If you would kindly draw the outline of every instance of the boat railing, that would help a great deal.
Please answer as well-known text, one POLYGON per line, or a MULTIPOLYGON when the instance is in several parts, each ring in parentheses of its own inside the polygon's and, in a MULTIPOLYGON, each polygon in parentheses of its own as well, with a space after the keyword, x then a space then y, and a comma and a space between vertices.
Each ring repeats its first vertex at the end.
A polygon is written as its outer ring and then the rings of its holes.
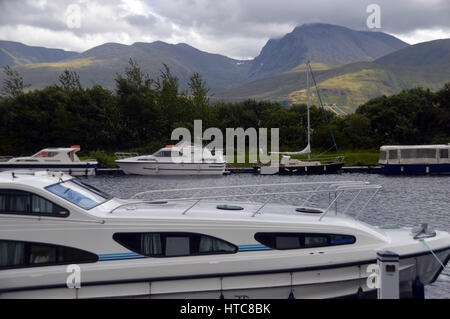
POLYGON ((265 206, 277 197, 285 195, 307 195, 308 197, 301 202, 304 207, 315 195, 322 194, 328 194, 328 206, 322 210, 318 220, 322 220, 329 212, 334 211, 336 216, 338 214, 338 200, 343 197, 344 193, 348 194, 352 194, 345 209, 339 213, 346 214, 362 193, 364 191, 373 191, 363 205, 362 209, 358 212, 357 216, 364 210, 382 187, 381 185, 372 184, 362 181, 333 181, 331 182, 282 183, 269 184, 237 185, 202 187, 155 190, 151 190, 138 193, 131 197, 129 202, 115 208, 110 212, 112 213, 119 208, 123 208, 127 206, 146 205, 153 205, 156 203, 161 203, 179 201, 194 201, 194 203, 184 210, 182 214, 186 214, 199 203, 204 200, 241 198, 264 197, 265 201, 261 204, 252 215, 253 218, 260 213, 265 206), (152 200, 137 200, 144 195, 171 194, 181 193, 185 195, 173 198, 159 197, 152 200), (199 196, 199 192, 206 191, 217 191, 234 190, 239 190, 238 194, 225 194, 217 195, 199 196), (294 189, 286 191, 277 191, 273 189, 279 187, 314 187, 314 189, 304 189, 298 190, 294 189), (189 192, 196 192, 191 196, 185 196, 189 192), (242 189, 249 190, 243 192, 242 189))
POLYGON ((83 159, 82 162, 95 162, 98 160, 96 159, 83 159))
POLYGON ((340 163, 344 161, 345 157, 343 156, 336 156, 332 157, 319 157, 308 159, 309 158, 303 159, 298 159, 304 162, 311 162, 318 161, 324 163, 334 163, 338 162, 340 163))
POLYGON ((139 156, 139 153, 127 152, 118 152, 114 153, 114 154, 118 160, 121 160, 127 158, 139 156))
POLYGON ((0 162, 4 162, 8 161, 14 157, 12 156, 0 156, 0 162))

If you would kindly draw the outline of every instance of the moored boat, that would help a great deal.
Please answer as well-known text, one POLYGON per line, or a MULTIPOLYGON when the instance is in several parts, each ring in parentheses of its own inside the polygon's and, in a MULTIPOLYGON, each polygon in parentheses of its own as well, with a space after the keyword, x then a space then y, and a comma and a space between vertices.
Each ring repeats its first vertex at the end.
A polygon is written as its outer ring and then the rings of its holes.
POLYGON ((185 142, 181 142, 176 145, 167 145, 151 155, 143 155, 117 159, 116 163, 126 174, 143 175, 223 175, 226 167, 226 162, 222 154, 217 151, 214 155, 208 148, 185 142))
POLYGON ((270 166, 262 166, 255 169, 262 175, 271 175, 275 174, 284 175, 305 175, 328 174, 337 174, 344 164, 344 157, 339 154, 339 151, 330 125, 316 85, 316 90, 322 107, 324 116, 328 126, 331 137, 333 142, 333 146, 336 150, 337 156, 333 158, 323 159, 325 158, 311 159, 311 136, 310 113, 310 88, 309 79, 310 73, 313 78, 315 84, 314 76, 309 61, 306 63, 307 93, 307 145, 303 150, 294 152, 271 152, 271 154, 279 154, 282 156, 280 162, 270 166), (291 158, 292 155, 307 155, 307 159, 301 160, 291 158))
POLYGON ((94 175, 98 164, 97 160, 94 159, 81 161, 76 153, 80 150, 80 146, 75 145, 68 148, 52 148, 46 148, 31 156, 25 157, 11 157, 5 158, 6 161, 0 161, 0 171, 15 170, 22 169, 35 171, 37 170, 61 171, 74 176, 83 176, 94 175))
POLYGON ((450 159, 449 155, 450 151, 450 144, 444 145, 409 145, 387 146, 382 146, 380 149, 380 156, 379 163, 384 174, 393 175, 413 175, 436 174, 450 174, 450 159))
POLYGON ((0 178, 0 298, 82 298, 107 297, 196 298, 287 298, 291 294, 298 298, 330 298, 371 294, 375 289, 368 284, 369 265, 376 264, 377 252, 391 250, 400 256, 400 289, 403 295, 411 294, 413 282, 418 281, 426 285, 435 281, 442 268, 436 257, 446 264, 450 257, 450 235, 442 231, 435 231, 427 228, 377 227, 368 225, 346 215, 349 206, 338 212, 336 204, 339 198, 347 198, 347 194, 354 194, 350 199, 350 206, 362 191, 376 193, 381 186, 352 181, 253 185, 182 189, 154 190, 140 193, 127 200, 115 198, 69 175, 46 172, 25 173, 18 172, 2 172, 0 178), (270 203, 270 200, 284 194, 308 196, 300 206, 270 203), (310 202, 312 194, 334 195, 325 208, 320 208, 310 202), (264 203, 242 201, 248 196, 262 196, 264 203), (234 195, 222 195, 225 190, 234 190, 234 195), (175 198, 167 199, 172 194, 182 194, 175 198), (289 187, 285 193, 277 188, 289 187), (242 199, 231 202, 230 197, 242 199), (197 197, 187 196, 193 191, 197 197), (198 195, 202 191, 206 192, 205 196, 198 195))

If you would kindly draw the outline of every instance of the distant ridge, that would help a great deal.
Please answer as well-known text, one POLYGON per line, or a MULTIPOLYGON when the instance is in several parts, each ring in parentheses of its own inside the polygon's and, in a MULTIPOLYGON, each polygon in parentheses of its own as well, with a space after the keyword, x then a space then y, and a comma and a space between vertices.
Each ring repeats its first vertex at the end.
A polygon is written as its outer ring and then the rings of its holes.
MULTIPOLYGON (((185 43, 173 44, 157 41, 151 43, 137 42, 130 45, 115 43, 105 43, 81 53, 38 47, 31 47, 17 42, 0 41, 0 66, 11 65, 24 77, 24 82, 32 84, 31 89, 39 88, 58 83, 58 77, 64 69, 71 69, 79 74, 83 87, 89 87, 98 84, 110 89, 115 89, 115 77, 123 72, 130 58, 135 59, 143 70, 155 79, 160 73, 164 63, 168 65, 172 73, 179 78, 180 89, 186 91, 189 78, 194 72, 200 73, 210 89, 213 101, 238 101, 249 99, 281 101, 285 105, 305 102, 306 81, 303 62, 310 59, 325 103, 336 104, 348 113, 355 110, 357 106, 373 97, 397 93, 401 90, 417 86, 437 89, 450 80, 450 38, 411 45, 385 33, 368 31, 357 31, 344 27, 320 23, 297 26, 293 31, 278 39, 270 39, 255 59, 243 61, 199 50, 185 43)), ((0 83, 5 75, 0 71, 0 83)))
POLYGON ((56 62, 71 58, 77 55, 77 52, 67 51, 59 49, 53 49, 34 46, 30 46, 17 42, 0 40, 0 67, 8 65, 12 66, 33 63, 52 62, 56 62))
MULTIPOLYGON (((135 59, 141 67, 142 71, 147 73, 155 79, 163 68, 163 64, 167 64, 173 74, 179 78, 181 89, 185 91, 190 76, 195 72, 200 73, 206 81, 209 88, 213 91, 228 89, 246 81, 248 70, 250 65, 249 61, 242 61, 229 58, 221 55, 204 52, 185 44, 170 44, 160 41, 151 43, 138 42, 131 45, 113 43, 107 43, 97 46, 79 54, 74 54, 68 59, 57 58, 53 61, 30 64, 24 64, 16 65, 17 70, 22 74, 26 82, 32 84, 32 88, 40 88, 57 83, 59 74, 65 69, 70 69, 79 73, 82 85, 86 87, 98 84, 110 89, 115 87, 115 79, 117 75, 123 73, 131 57, 135 59)), ((1 79, 4 74, 0 74, 1 79)))
POLYGON ((375 63, 382 65, 413 66, 417 67, 422 66, 428 66, 450 64, 450 39, 440 39, 421 43, 402 49, 382 57, 376 60, 375 63))

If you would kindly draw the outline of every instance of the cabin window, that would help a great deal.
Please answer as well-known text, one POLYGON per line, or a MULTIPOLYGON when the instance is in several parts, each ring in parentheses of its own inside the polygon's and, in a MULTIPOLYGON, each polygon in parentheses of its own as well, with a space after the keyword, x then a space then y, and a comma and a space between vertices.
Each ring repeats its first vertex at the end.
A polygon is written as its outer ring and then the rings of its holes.
POLYGON ((449 157, 449 149, 440 149, 439 152, 440 150, 439 154, 440 152, 440 158, 443 159, 448 159, 449 157))
POLYGON ((291 233, 257 233, 255 236, 255 240, 268 247, 274 249, 282 250, 293 249, 309 248, 333 246, 337 245, 352 244, 356 242, 356 237, 348 235, 328 234, 291 233))
POLYGON ((186 236, 185 237, 181 237, 168 236, 166 239, 165 256, 183 256, 190 255, 190 238, 186 236))
POLYGON ((28 192, 17 190, 4 190, 0 190, 0 213, 9 214, 42 215, 56 217, 66 217, 70 214, 67 210, 37 195, 28 192))
POLYGON ((65 181, 60 183, 48 186, 45 189, 58 196, 86 210, 92 209, 92 208, 101 204, 112 198, 111 196, 103 192, 92 186, 75 179, 65 181))
POLYGON ((418 149, 417 152, 417 158, 429 158, 433 159, 436 158, 436 149, 418 149))
POLYGON ((210 236, 196 233, 117 233, 112 236, 114 240, 123 246, 139 254, 151 257, 173 257, 178 256, 201 255, 229 253, 233 253, 237 252, 237 247, 229 242, 210 236))
POLYGON ((405 149, 401 150, 401 158, 404 159, 412 159, 417 158, 417 153, 415 149, 405 149))
POLYGON ((98 261, 98 255, 78 249, 64 246, 31 242, 27 242, 4 240, 0 240, 0 269, 5 268, 23 267, 44 266, 79 263, 95 262, 98 261))
POLYGON ((49 158, 54 157, 59 154, 57 153, 59 152, 54 152, 44 151, 42 152, 41 152, 34 156, 35 157, 45 157, 49 158))
POLYGON ((299 248, 301 247, 300 242, 300 237, 296 236, 276 236, 275 239, 275 246, 279 249, 294 249, 299 248))
POLYGON ((389 159, 398 159, 398 155, 397 150, 390 150, 389 153, 389 159))
MULTIPOLYGON (((172 151, 160 151, 158 152, 153 156, 158 157, 171 157, 172 155, 172 151)), ((174 152, 174 155, 176 155, 178 154, 174 152)))
POLYGON ((386 160, 386 154, 387 156, 386 152, 387 151, 380 151, 380 160, 386 160))
POLYGON ((0 267, 20 266, 25 264, 25 244, 20 242, 12 242, 0 241, 0 267))
POLYGON ((401 155, 402 159, 406 159, 425 158, 435 158, 436 156, 436 149, 404 149, 402 150, 401 151, 401 155))
POLYGON ((321 247, 328 246, 329 244, 329 242, 328 235, 323 235, 319 234, 321 235, 305 235, 304 240, 305 238, 305 248, 321 247))

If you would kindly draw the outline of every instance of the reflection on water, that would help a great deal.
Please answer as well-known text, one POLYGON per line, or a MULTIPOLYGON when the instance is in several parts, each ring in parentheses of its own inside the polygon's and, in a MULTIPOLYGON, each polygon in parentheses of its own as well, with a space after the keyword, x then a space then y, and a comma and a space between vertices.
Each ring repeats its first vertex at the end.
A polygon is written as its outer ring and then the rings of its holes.
MULTIPOLYGON (((400 177, 390 177, 374 174, 349 174, 302 176, 264 176, 249 174, 234 174, 222 177, 192 176, 101 176, 89 178, 89 183, 102 189, 117 197, 128 198, 139 192, 157 189, 176 189, 183 188, 254 184, 310 182, 333 181, 365 181, 384 186, 363 212, 358 213, 359 219, 373 225, 399 224, 405 226, 415 226, 421 223, 428 223, 430 227, 445 231, 450 232, 450 177, 446 176, 400 177)), ((450 298, 450 276, 442 274, 435 283, 426 287, 426 298, 450 298)), ((211 189, 206 192, 182 192, 183 197, 188 196, 204 196, 237 194, 243 192, 242 187, 238 190, 228 191, 211 189)), ((285 195, 275 197, 273 201, 282 203, 297 204, 302 203, 308 195, 285 195)), ((317 195, 311 201, 311 206, 326 207, 329 199, 327 195, 317 195)), ((360 206, 356 205, 349 210, 349 215, 354 215, 358 212, 365 200, 371 195, 367 193, 360 196, 358 202, 360 206)), ((264 198, 258 197, 251 200, 265 202, 264 198)), ((342 197, 342 204, 350 197, 342 197)), ((166 199, 167 194, 163 194, 166 199)))

